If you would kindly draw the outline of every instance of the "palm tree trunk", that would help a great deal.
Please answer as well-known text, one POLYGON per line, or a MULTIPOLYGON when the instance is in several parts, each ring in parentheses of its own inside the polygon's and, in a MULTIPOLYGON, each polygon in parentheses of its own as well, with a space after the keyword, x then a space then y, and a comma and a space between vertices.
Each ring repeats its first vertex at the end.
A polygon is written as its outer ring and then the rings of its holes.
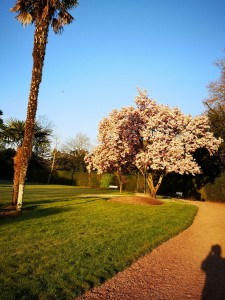
POLYGON ((15 206, 17 205, 18 194, 19 190, 19 184, 20 168, 21 162, 22 148, 20 147, 18 147, 17 152, 13 160, 14 160, 14 175, 13 186, 13 190, 12 205, 15 206))
POLYGON ((28 165, 32 152, 32 144, 37 107, 39 88, 42 78, 42 74, 44 62, 46 47, 47 43, 50 18, 46 16, 42 18, 40 15, 40 18, 36 25, 34 36, 33 59, 33 65, 29 99, 28 101, 27 116, 25 124, 25 129, 22 147, 22 154, 20 163, 17 167, 19 168, 19 187, 17 205, 17 210, 22 210, 23 196, 24 188, 28 165))

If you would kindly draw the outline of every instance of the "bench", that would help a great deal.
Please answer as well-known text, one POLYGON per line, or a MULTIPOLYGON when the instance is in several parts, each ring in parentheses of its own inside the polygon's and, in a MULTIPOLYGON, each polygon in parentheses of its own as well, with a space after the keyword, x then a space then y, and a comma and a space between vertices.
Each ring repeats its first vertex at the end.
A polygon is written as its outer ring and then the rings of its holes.
POLYGON ((112 189, 118 189, 118 186, 114 185, 109 185, 109 187, 107 188, 112 189))
POLYGON ((179 198, 182 198, 183 196, 183 192, 175 192, 175 196, 179 198))

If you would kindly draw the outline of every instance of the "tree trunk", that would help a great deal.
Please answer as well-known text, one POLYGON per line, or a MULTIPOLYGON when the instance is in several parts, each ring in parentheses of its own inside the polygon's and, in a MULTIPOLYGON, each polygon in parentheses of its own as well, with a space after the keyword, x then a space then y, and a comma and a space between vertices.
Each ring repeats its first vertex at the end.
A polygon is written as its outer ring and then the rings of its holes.
POLYGON ((120 193, 122 193, 123 187, 123 185, 125 182, 123 178, 124 177, 122 173, 118 170, 116 171, 114 172, 116 173, 114 173, 117 179, 118 180, 120 193))
POLYGON ((12 205, 15 206, 17 205, 17 201, 19 190, 19 185, 20 167, 21 163, 22 149, 21 147, 18 147, 17 152, 14 158, 13 157, 14 165, 14 173, 13 190, 12 205))
POLYGON ((24 188, 28 165, 32 152, 32 144, 37 107, 39 88, 42 78, 42 74, 46 49, 48 34, 50 18, 48 15, 43 17, 41 15, 39 20, 36 25, 34 36, 33 59, 33 65, 29 99, 28 101, 27 116, 25 124, 25 129, 22 147, 22 154, 19 168, 19 188, 17 206, 17 210, 22 210, 23 196, 24 188))
POLYGON ((48 178, 48 183, 49 185, 51 181, 51 177, 54 169, 56 157, 57 150, 55 148, 53 151, 53 158, 50 171, 48 178))
POLYGON ((153 178, 152 172, 151 174, 150 172, 147 176, 147 181, 149 189, 149 193, 152 198, 156 198, 156 195, 159 188, 162 182, 164 175, 164 173, 161 174, 155 187, 154 183, 153 178))
POLYGON ((123 187, 123 185, 120 181, 119 187, 120 193, 122 193, 123 187))
POLYGON ((140 191, 139 190, 139 172, 137 172, 136 181, 136 192, 140 191))

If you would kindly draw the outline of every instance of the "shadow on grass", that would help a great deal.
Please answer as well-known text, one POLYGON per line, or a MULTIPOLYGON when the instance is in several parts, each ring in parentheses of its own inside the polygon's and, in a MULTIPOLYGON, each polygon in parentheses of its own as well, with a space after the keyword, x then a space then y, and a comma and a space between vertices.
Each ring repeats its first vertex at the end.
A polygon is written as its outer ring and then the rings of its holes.
POLYGON ((41 209, 37 207, 39 206, 33 206, 29 207, 25 207, 21 212, 17 212, 14 210, 13 212, 9 213, 5 210, 5 214, 1 214, 0 217, 0 222, 1 224, 5 224, 13 222, 21 222, 26 221, 32 219, 37 219, 47 217, 65 212, 70 211, 71 211, 71 208, 65 207, 55 207, 43 208, 41 209))
MULTIPOLYGON (((71 199, 71 197, 62 199, 63 198, 47 199, 45 200, 44 198, 43 200, 29 201, 27 203, 27 207, 29 207, 29 205, 39 205, 46 204, 57 203, 70 202, 74 202, 70 205, 78 205, 85 204, 91 202, 95 202, 97 197, 92 196, 82 197, 76 196, 76 199, 71 199), (93 199, 91 200, 85 200, 87 199, 93 199)), ((98 200, 100 199, 103 200, 107 200, 110 198, 104 197, 99 197, 98 200)))
POLYGON ((32 201, 28 203, 30 204, 24 205, 24 206, 21 212, 17 212, 12 206, 5 207, 0 209, 0 223, 5 224, 9 223, 14 222, 26 221, 32 219, 37 219, 47 217, 54 215, 59 214, 73 210, 73 207, 77 205, 82 205, 97 201, 97 199, 88 200, 85 198, 79 198, 75 200, 71 200, 71 197, 70 199, 62 200, 56 199, 46 200, 32 201), (50 207, 44 208, 43 209, 42 204, 50 204, 52 203, 62 203, 62 205, 58 205, 54 207, 50 207), (73 202, 71 203, 65 203, 68 201, 73 202), (78 200, 77 202, 75 201, 78 200))

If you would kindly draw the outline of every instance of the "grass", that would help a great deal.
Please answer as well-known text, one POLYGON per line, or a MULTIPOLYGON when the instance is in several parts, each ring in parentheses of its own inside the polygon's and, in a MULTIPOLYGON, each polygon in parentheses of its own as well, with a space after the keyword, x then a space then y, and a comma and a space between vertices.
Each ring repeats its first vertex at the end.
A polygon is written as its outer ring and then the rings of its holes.
MULTIPOLYGON (((13 299, 71 299, 81 294, 88 289, 103 282, 128 266, 139 257, 150 251, 164 241, 179 233, 191 224, 197 211, 195 206, 167 200, 164 205, 152 206, 132 205, 107 201, 108 197, 119 192, 112 191, 62 186, 36 185, 27 185, 25 193, 24 209, 20 215, 8 217, 0 217, 0 299, 4 300, 13 299)), ((8 204, 11 198, 12 187, 6 184, 1 184, 0 205, 8 204)))

